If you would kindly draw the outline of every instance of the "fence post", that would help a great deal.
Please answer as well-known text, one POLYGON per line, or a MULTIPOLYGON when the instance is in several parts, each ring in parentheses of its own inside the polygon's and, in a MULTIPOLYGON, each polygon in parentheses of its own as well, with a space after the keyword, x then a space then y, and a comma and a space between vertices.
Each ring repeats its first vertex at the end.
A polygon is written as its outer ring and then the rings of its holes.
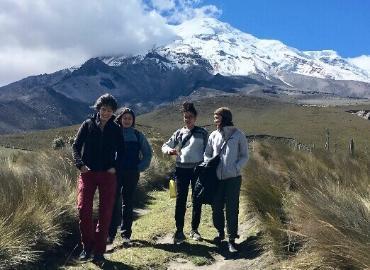
POLYGON ((326 137, 325 146, 325 150, 330 151, 330 133, 328 127, 326 130, 326 137))
POLYGON ((354 147, 354 142, 353 137, 350 141, 349 147, 349 151, 351 156, 354 156, 355 148, 354 150, 355 145, 354 147))

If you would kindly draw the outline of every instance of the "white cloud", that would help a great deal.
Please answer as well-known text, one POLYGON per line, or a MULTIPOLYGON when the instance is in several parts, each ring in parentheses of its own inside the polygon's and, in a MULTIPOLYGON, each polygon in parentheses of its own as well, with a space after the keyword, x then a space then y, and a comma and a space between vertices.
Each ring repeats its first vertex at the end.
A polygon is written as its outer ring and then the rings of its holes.
POLYGON ((166 18, 168 23, 173 24, 179 24, 187 20, 200 17, 218 17, 221 15, 222 11, 213 5, 209 5, 201 6, 203 0, 152 0, 147 4, 160 14, 166 18))
POLYGON ((158 13, 147 10, 145 5, 139 0, 68 0, 60 1, 38 0, 31 1, 27 0, 1 0, 0 5, 0 86, 30 75, 52 72, 64 68, 81 63, 91 57, 106 55, 125 54, 132 54, 139 53, 151 48, 154 44, 158 45, 163 44, 173 39, 174 35, 167 26, 166 19, 158 13))
POLYGON ((151 0, 153 8, 159 11, 166 11, 174 9, 176 6, 175 0, 151 0))
POLYGON ((370 55, 364 55, 357 57, 353 58, 349 58, 348 61, 353 64, 356 65, 361 68, 367 71, 370 76, 370 55))
POLYGON ((174 33, 169 29, 168 24, 179 23, 197 17, 214 17, 220 15, 221 11, 216 7, 212 5, 201 6, 202 0, 66 0, 62 1, 38 0, 0 0, 0 86, 23 78, 27 76, 52 72, 80 64, 92 57, 142 53, 156 45, 164 44, 174 39, 174 33))

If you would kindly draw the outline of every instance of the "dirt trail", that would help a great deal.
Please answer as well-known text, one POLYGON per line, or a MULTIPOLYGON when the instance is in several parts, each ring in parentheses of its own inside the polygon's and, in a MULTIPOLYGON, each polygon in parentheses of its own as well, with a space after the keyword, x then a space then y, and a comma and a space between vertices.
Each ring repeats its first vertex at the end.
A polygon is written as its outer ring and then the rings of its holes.
MULTIPOLYGON (((227 242, 222 242, 221 247, 217 249, 217 251, 212 253, 213 263, 209 265, 198 266, 183 258, 177 258, 169 263, 167 269, 170 270, 223 270, 262 269, 277 269, 274 265, 277 261, 272 252, 263 250, 258 246, 257 241, 259 236, 251 236, 247 237, 249 231, 253 225, 253 221, 240 224, 239 229, 241 237, 237 240, 239 252, 235 255, 230 255, 227 249, 227 242)), ((168 243, 172 241, 171 235, 167 235, 159 240, 158 238, 158 243, 168 243)))

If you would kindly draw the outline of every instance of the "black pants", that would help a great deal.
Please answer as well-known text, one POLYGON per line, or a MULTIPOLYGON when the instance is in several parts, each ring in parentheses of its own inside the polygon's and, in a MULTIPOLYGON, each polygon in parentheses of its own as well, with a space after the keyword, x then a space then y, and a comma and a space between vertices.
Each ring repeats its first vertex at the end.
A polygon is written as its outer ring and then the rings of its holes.
POLYGON ((119 173, 119 184, 117 188, 114 208, 113 209, 112 218, 109 230, 109 237, 114 239, 116 235, 117 231, 117 227, 120 226, 120 232, 122 237, 130 238, 132 233, 133 213, 133 198, 138 182, 140 174, 137 170, 126 170, 119 173))
MULTIPOLYGON (((176 185, 177 189, 176 204, 175 215, 176 227, 178 231, 182 231, 184 226, 184 218, 186 210, 186 204, 188 195, 189 185, 191 182, 192 191, 194 188, 196 179, 194 179, 194 168, 182 168, 176 167, 176 185)), ((192 222, 191 224, 192 230, 197 230, 199 226, 200 222, 201 214, 201 208, 202 204, 194 200, 193 199, 192 216, 192 222)))
POLYGON ((229 239, 233 239, 238 238, 238 224, 239 204, 239 200, 241 181, 241 176, 237 177, 231 178, 218 181, 218 185, 216 193, 215 192, 214 202, 212 206, 212 210, 213 222, 215 227, 219 233, 224 233, 225 222, 224 211, 226 205, 226 213, 227 231, 229 239))

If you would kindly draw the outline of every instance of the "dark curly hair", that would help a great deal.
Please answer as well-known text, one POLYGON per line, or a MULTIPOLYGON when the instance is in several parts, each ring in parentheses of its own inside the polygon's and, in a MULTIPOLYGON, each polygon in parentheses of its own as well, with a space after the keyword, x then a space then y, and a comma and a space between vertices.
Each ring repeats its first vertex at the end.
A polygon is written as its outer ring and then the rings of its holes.
POLYGON ((191 102, 189 102, 185 101, 182 105, 182 107, 181 112, 183 113, 188 112, 192 113, 195 117, 197 116, 197 112, 195 108, 193 103, 191 102))
POLYGON ((105 94, 104 94, 97 99, 93 107, 98 111, 99 111, 102 106, 107 106, 111 107, 113 111, 116 111, 118 107, 118 105, 117 101, 111 94, 107 93, 105 94))

